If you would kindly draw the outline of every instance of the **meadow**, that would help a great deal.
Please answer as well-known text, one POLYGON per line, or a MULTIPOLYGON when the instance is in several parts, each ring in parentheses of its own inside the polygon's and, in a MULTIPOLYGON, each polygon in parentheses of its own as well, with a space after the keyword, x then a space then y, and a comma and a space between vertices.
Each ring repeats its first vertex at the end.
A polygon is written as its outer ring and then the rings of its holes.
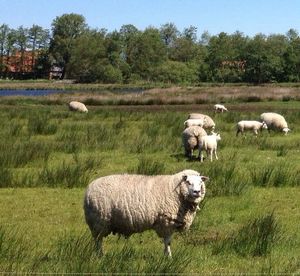
POLYGON ((116 106, 90 105, 88 114, 70 112, 63 101, 31 100, 18 98, 0 100, 0 125, 1 129, 0 146, 0 272, 37 273, 184 273, 263 273, 267 274, 286 273, 295 274, 300 273, 300 234, 299 230, 300 212, 300 133, 298 129, 300 122, 300 103, 296 100, 279 99, 275 101, 243 102, 230 102, 230 113, 214 114, 207 103, 181 107, 176 105, 144 108, 134 108, 128 105, 123 108, 116 106), (187 168, 194 169, 210 177, 207 187, 207 195, 189 232, 174 235, 172 244, 173 258, 169 259, 163 256, 163 245, 154 232, 150 231, 134 235, 128 239, 111 235, 104 242, 104 257, 98 257, 94 251, 92 239, 84 220, 82 204, 85 188, 95 178, 114 173, 171 174, 187 168), (211 163, 206 159, 202 164, 196 160, 188 161, 184 155, 181 140, 183 123, 189 112, 201 112, 205 110, 216 121, 216 130, 222 134, 218 150, 219 160, 211 163), (242 119, 258 119, 260 114, 266 111, 278 111, 286 117, 292 132, 287 136, 277 133, 262 132, 257 138, 250 133, 242 137, 235 137, 235 123, 242 119))

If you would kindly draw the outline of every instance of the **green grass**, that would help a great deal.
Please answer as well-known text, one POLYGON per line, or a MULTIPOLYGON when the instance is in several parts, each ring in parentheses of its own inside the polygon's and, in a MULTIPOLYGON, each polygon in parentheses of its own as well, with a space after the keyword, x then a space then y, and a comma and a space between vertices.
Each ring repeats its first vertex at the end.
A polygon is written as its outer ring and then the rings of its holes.
POLYGON ((0 271, 25 273, 119 273, 257 273, 300 273, 299 255, 300 241, 299 227, 300 213, 300 158, 299 154, 300 136, 297 126, 300 122, 300 112, 296 112, 285 104, 292 101, 267 102, 268 110, 280 110, 290 124, 293 131, 287 137, 277 133, 262 132, 256 139, 250 132, 243 137, 235 137, 235 123, 242 119, 257 119, 260 113, 266 111, 266 103, 259 102, 254 110, 252 104, 234 104, 238 111, 221 114, 208 113, 215 121, 222 138, 218 147, 219 160, 211 163, 207 158, 203 163, 187 160, 183 153, 181 134, 188 111, 162 109, 158 111, 140 111, 94 107, 86 114, 69 112, 66 105, 42 105, 11 99, 13 106, 0 103, 0 151, 0 271), (163 245, 152 231, 134 235, 129 240, 112 236, 107 237, 104 244, 105 255, 101 258, 95 254, 92 240, 83 216, 83 197, 86 186, 95 178, 114 173, 171 174, 187 168, 194 169, 210 177, 207 187, 207 196, 189 232, 175 235, 172 245, 173 259, 163 257, 163 245))

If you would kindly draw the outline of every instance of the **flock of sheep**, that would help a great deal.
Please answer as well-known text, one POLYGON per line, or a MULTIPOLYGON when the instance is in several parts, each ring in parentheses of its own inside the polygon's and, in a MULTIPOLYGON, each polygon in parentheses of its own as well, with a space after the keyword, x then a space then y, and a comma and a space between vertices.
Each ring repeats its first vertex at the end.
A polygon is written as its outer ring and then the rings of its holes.
MULTIPOLYGON (((111 175, 98 178, 88 185, 84 198, 84 208, 85 218, 95 241, 97 251, 101 256, 103 238, 111 233, 127 236, 152 229, 164 240, 164 252, 167 256, 171 256, 171 236, 176 231, 188 230, 194 220, 199 203, 203 200, 206 192, 205 183, 209 178, 193 170, 184 170, 172 175, 163 175, 151 176, 128 174, 111 175)), ((184 123, 185 129, 182 133, 182 140, 186 155, 191 158, 195 149, 199 148, 199 160, 203 161, 202 149, 206 151, 212 162, 213 152, 217 160, 217 142, 221 139, 220 135, 214 132, 215 124, 210 116, 193 112, 184 123), (210 135, 205 131, 211 131, 210 135)), ((290 130, 283 116, 275 113, 262 113, 261 122, 255 121, 241 121, 237 123, 237 135, 246 131, 253 131, 256 136, 259 130, 266 128, 281 131, 286 134, 290 130)), ((69 105, 70 110, 84 112, 89 112, 83 103, 72 101, 69 105)), ((228 110, 223 106, 218 104, 214 106, 216 112, 223 112, 228 110)))
MULTIPOLYGON (((218 160, 217 151, 217 144, 221 139, 220 134, 214 132, 215 124, 211 117, 207 115, 198 113, 190 113, 188 118, 184 123, 185 130, 182 133, 182 141, 186 156, 191 159, 193 156, 193 151, 198 148, 199 152, 199 160, 203 163, 203 156, 202 151, 206 151, 208 157, 210 157, 210 161, 212 161, 214 153, 216 159, 218 160), (207 130, 211 131, 210 135, 207 134, 207 130)), ((243 120, 238 122, 236 126, 236 137, 240 133, 242 134, 246 131, 252 131, 256 135, 258 135, 258 131, 265 129, 284 132, 285 136, 290 130, 286 121, 282 115, 272 112, 267 112, 260 115, 260 121, 250 120, 243 120)), ((228 111, 224 105, 216 104, 214 107, 215 112, 221 112, 228 111)))

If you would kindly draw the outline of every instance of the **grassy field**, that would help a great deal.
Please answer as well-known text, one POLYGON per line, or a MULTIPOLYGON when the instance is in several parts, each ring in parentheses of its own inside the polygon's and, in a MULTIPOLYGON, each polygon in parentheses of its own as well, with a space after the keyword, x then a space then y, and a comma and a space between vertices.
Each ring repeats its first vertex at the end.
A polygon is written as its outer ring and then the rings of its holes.
POLYGON ((231 112, 213 115, 208 104, 191 105, 153 106, 142 108, 127 106, 116 106, 108 107, 99 105, 89 106, 89 114, 71 113, 62 102, 44 102, 19 98, 5 99, 0 100, 1 153, 0 163, 0 272, 36 273, 205 273, 300 273, 300 234, 299 230, 300 212, 300 133, 297 127, 300 123, 300 105, 298 101, 266 101, 242 103, 231 101, 230 106, 231 112), (172 247, 174 254, 172 260, 163 256, 163 245, 152 231, 134 235, 128 240, 121 237, 109 236, 104 243, 105 255, 101 258, 95 254, 90 234, 84 221, 82 205, 85 188, 89 182, 97 177, 114 173, 169 174, 188 168, 197 170, 211 178, 207 186, 207 196, 189 232, 174 235, 172 247), (189 161, 184 157, 181 142, 181 135, 184 121, 190 111, 204 111, 214 119, 222 138, 219 144, 219 161, 200 163, 196 160, 189 161), (265 132, 256 138, 249 134, 244 137, 235 137, 235 123, 242 119, 259 119, 259 114, 266 111, 277 111, 285 116, 292 131, 288 136, 265 132))

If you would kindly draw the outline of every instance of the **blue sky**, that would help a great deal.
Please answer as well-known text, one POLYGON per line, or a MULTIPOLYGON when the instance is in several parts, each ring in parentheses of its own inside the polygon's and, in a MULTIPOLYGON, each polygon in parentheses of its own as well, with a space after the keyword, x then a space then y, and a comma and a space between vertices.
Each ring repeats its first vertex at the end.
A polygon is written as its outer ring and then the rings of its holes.
POLYGON ((242 32, 246 35, 252 36, 258 33, 262 33, 268 35, 274 33, 285 34, 291 27, 300 32, 300 0, 0 0, 0 24, 4 23, 8 24, 11 28, 16 28, 20 26, 29 27, 35 24, 39 25, 45 28, 51 29, 51 24, 55 17, 67 13, 77 13, 84 16, 88 25, 94 28, 106 28, 108 31, 119 30, 122 25, 127 24, 134 24, 138 29, 143 30, 150 25, 158 28, 163 24, 171 22, 175 24, 180 31, 192 25, 198 27, 198 37, 206 30, 211 34, 217 34, 223 31, 230 34, 238 30, 242 32))

